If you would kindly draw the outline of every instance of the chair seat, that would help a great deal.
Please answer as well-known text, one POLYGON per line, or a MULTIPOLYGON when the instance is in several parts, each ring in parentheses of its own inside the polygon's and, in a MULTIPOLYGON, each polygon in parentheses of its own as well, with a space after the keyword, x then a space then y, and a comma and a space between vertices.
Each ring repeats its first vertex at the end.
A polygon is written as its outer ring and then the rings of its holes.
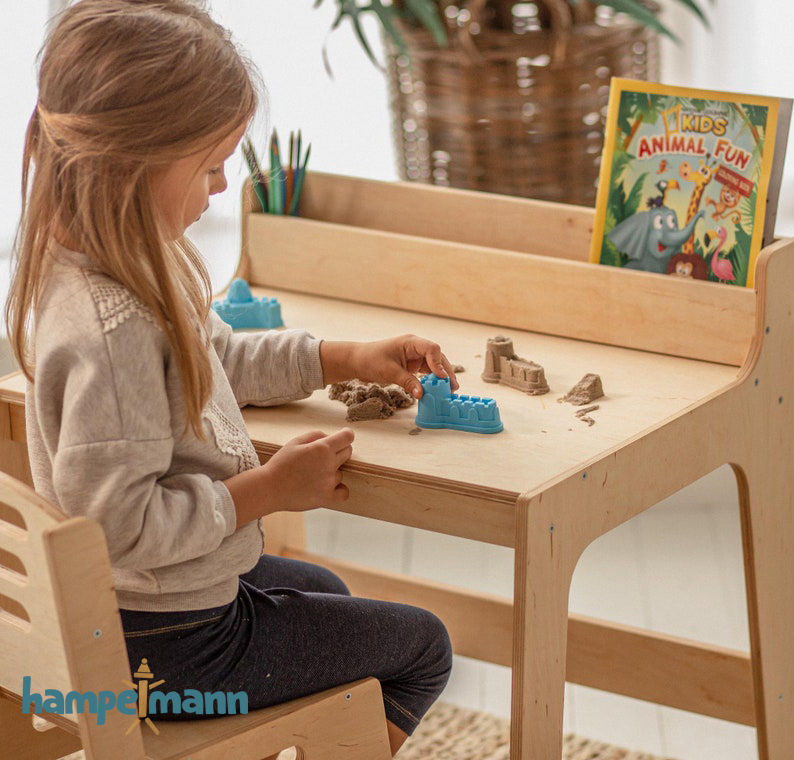
POLYGON ((246 754, 254 747, 260 747, 263 757, 295 745, 304 747, 310 736, 325 736, 323 747, 312 747, 311 758, 382 757, 384 726, 382 717, 377 719, 382 703, 380 684, 376 679, 368 678, 279 705, 243 714, 213 719, 178 721, 153 720, 159 735, 141 723, 147 757, 151 760, 176 760, 189 754, 191 760, 228 759, 238 752, 246 754), (373 727, 367 734, 361 734, 365 726, 373 727), (356 737, 353 744, 350 737, 356 737))

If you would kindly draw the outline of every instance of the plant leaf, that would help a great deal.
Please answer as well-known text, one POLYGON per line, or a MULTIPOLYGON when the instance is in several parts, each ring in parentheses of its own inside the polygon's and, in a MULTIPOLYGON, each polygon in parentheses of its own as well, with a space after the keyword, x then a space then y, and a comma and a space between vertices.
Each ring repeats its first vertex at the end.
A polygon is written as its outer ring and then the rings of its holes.
POLYGON ((624 205, 626 216, 632 215, 638 211, 642 197, 644 183, 647 176, 647 172, 643 172, 637 179, 631 189, 624 205))
MULTIPOLYGON (((710 30, 711 29, 710 22, 701 8, 694 0, 677 0, 687 7, 696 15, 697 15, 705 27, 710 30)), ((713 5, 714 0, 711 1, 713 5)))
POLYGON ((603 4, 612 7, 615 11, 626 13, 642 24, 673 40, 678 44, 681 44, 680 39, 666 26, 659 20, 655 13, 651 11, 636 0, 602 0, 603 4))
POLYGON ((384 30, 401 54, 406 55, 407 49, 403 38, 398 29, 393 22, 394 12, 392 8, 383 6, 381 0, 373 0, 369 9, 376 14, 384 30))
MULTIPOLYGON (((406 44, 395 21, 402 12, 415 20, 431 32, 436 43, 441 47, 447 46, 447 38, 444 26, 438 12, 436 0, 403 0, 404 8, 393 4, 386 5, 380 0, 372 0, 367 4, 359 4, 358 0, 337 0, 338 11, 331 27, 332 31, 338 28, 344 17, 349 18, 360 43, 370 61, 379 68, 383 69, 380 63, 376 60, 360 22, 362 14, 367 12, 375 14, 384 32, 401 54, 407 54, 406 44)), ((315 0, 314 7, 317 8, 324 0, 315 0)), ((326 70, 330 69, 324 51, 326 70)))
POLYGON ((407 10, 411 12, 422 25, 432 33, 435 41, 441 47, 446 47, 447 43, 447 38, 446 31, 438 12, 437 4, 431 0, 404 0, 405 5, 407 10))
POLYGON ((359 11, 356 12, 350 16, 356 35, 367 56, 373 64, 379 68, 382 68, 374 55, 369 45, 358 17, 359 15, 359 11))

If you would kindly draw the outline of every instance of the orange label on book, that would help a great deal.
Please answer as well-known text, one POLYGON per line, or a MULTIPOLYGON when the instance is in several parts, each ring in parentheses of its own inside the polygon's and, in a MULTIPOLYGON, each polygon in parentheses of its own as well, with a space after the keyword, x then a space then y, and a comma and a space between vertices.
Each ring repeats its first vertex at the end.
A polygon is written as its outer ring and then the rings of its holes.
POLYGON ((715 180, 736 190, 743 196, 749 198, 754 187, 754 183, 749 179, 731 170, 724 166, 720 166, 715 176, 715 180))

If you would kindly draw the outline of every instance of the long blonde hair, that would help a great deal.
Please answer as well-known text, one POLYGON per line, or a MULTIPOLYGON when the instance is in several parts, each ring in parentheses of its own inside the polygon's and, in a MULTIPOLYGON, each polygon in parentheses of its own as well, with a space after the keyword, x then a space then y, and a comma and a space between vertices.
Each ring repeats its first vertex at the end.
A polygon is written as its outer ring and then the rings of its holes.
POLYGON ((92 260, 92 265, 126 287, 153 312, 173 351, 185 394, 188 425, 202 438, 201 411, 212 390, 212 378, 203 323, 207 317, 211 293, 210 280, 199 254, 186 239, 169 240, 165 223, 154 204, 149 181, 152 169, 215 146, 220 129, 229 132, 251 121, 257 106, 256 71, 233 45, 227 32, 194 4, 183 0, 84 0, 64 10, 42 48, 39 73, 39 98, 27 128, 23 164, 23 208, 15 246, 15 269, 6 306, 7 329, 16 358, 28 379, 33 381, 33 363, 28 344, 35 311, 52 266, 51 244, 61 233, 92 260))

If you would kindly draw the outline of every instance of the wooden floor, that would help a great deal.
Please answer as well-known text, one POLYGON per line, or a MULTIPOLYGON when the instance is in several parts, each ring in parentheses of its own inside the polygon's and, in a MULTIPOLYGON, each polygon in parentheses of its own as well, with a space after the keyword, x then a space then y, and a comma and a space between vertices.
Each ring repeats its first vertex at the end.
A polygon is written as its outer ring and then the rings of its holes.
MULTIPOLYGON (((575 573, 570 602, 571 611, 746 650, 749 645, 735 480, 730 468, 724 467, 600 539, 586 550, 575 573)), ((505 596, 512 597, 512 550, 318 509, 307 515, 308 550, 505 596)), ((565 729, 589 737, 682 760, 755 760, 755 729, 568 684, 566 694, 565 729)), ((442 698, 449 702, 509 718, 510 709, 510 675, 508 669, 457 657, 450 683, 442 698)))

